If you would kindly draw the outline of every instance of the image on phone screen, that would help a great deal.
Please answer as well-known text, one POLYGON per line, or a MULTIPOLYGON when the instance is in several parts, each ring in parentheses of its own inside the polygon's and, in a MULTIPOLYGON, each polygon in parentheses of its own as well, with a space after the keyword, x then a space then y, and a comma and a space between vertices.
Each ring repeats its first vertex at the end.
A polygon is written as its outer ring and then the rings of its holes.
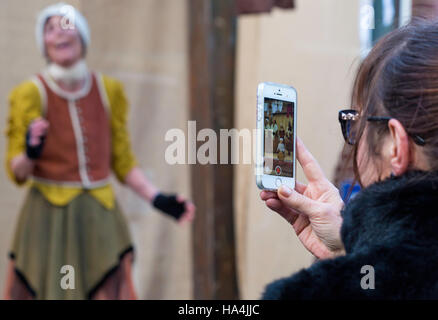
POLYGON ((293 162, 294 156, 293 152, 294 134, 294 102, 285 101, 269 98, 264 98, 264 174, 278 176, 289 177, 293 177, 293 162))

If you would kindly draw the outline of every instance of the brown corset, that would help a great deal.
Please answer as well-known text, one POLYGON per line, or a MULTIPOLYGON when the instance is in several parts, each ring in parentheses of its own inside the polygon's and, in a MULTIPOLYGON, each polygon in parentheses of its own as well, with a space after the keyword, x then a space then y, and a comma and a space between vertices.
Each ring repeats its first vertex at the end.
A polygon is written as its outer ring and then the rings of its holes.
POLYGON ((68 93, 59 88, 46 73, 37 77, 41 83, 40 88, 43 102, 45 117, 50 123, 41 157, 37 160, 33 174, 35 180, 92 188, 106 184, 110 174, 111 144, 110 121, 106 106, 106 93, 95 75, 91 74, 83 90, 77 94, 68 93))

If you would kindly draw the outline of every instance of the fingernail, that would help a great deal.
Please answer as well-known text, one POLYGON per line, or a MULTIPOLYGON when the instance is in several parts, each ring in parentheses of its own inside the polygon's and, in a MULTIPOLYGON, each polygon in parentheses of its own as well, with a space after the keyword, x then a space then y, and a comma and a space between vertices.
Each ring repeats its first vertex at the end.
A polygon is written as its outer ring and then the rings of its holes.
POLYGON ((292 194, 292 190, 288 187, 284 185, 282 185, 279 190, 280 194, 283 196, 287 197, 291 195, 292 194))

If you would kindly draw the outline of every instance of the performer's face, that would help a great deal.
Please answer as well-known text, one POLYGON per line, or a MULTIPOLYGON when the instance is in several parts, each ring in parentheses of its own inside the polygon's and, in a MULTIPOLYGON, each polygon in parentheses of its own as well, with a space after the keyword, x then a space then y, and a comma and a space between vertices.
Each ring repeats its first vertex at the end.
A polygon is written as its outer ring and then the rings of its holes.
POLYGON ((79 33, 76 28, 72 29, 66 27, 62 28, 62 17, 58 16, 53 16, 47 20, 44 30, 44 41, 47 55, 50 61, 55 63, 64 67, 68 67, 76 63, 82 57, 82 44, 79 33))

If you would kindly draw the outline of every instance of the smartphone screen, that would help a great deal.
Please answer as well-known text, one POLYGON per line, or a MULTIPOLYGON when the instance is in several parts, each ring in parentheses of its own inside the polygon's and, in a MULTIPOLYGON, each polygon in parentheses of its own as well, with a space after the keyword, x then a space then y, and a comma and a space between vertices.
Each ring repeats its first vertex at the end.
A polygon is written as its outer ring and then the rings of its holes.
POLYGON ((264 174, 278 176, 293 178, 294 140, 294 110, 295 106, 294 102, 280 100, 264 97, 264 174))

